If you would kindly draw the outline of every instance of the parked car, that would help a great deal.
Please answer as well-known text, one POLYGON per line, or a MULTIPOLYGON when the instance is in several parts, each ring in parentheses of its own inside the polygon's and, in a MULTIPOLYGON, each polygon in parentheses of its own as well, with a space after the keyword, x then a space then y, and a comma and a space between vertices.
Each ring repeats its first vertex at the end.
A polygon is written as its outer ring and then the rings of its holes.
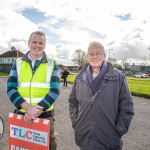
POLYGON ((150 78, 150 73, 144 73, 147 74, 150 78))
POLYGON ((148 78, 149 76, 148 75, 143 73, 141 73, 133 75, 133 77, 138 78, 148 78))

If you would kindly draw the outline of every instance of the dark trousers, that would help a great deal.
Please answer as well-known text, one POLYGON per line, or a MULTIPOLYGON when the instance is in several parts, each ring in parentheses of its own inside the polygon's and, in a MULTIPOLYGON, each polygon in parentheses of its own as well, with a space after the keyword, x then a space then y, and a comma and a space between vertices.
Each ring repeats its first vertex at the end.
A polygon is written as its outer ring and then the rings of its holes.
POLYGON ((68 87, 67 86, 67 78, 64 78, 64 86, 68 87))

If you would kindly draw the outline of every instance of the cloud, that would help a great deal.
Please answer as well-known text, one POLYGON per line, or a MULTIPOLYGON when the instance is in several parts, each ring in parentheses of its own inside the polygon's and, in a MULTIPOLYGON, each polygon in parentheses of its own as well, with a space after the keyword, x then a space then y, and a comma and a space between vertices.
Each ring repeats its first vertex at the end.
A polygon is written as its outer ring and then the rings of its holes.
POLYGON ((18 0, 6 0, 1 2, 0 11, 0 54, 10 49, 11 46, 14 46, 24 52, 28 49, 27 45, 27 41, 30 33, 36 30, 41 30, 46 33, 47 41, 46 51, 48 55, 56 58, 59 63, 62 62, 67 63, 71 59, 73 52, 77 49, 87 50, 88 44, 90 41, 97 40, 101 42, 104 46, 106 50, 107 56, 109 53, 109 49, 113 49, 110 55, 118 59, 135 59, 139 60, 141 56, 142 57, 147 57, 148 60, 149 52, 150 51, 146 49, 150 46, 150 33, 149 0, 131 0, 104 0, 106 1, 98 0, 75 0, 62 0, 64 1, 56 0, 31 0, 27 2, 18 0))
POLYGON ((17 48, 20 48, 21 51, 23 51, 26 49, 23 49, 28 47, 25 47, 25 44, 29 35, 33 30, 37 30, 37 29, 36 25, 31 22, 27 19, 16 12, 15 12, 11 10, 2 10, 4 9, 0 10, 0 29, 1 27, 0 34, 0 42, 1 52, 3 52, 9 50, 13 43, 16 42, 16 43, 19 42, 20 44, 24 44, 21 46, 21 45, 17 48))

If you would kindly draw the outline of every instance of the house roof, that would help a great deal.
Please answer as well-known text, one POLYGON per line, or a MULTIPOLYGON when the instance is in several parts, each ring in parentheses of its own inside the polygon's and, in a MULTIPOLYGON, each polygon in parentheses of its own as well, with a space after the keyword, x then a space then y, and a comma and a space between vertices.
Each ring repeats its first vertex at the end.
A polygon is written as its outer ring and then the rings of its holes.
POLYGON ((8 51, 0 55, 0 58, 17 57, 17 53, 18 53, 18 57, 22 57, 25 54, 19 51, 20 50, 8 51), (17 52, 18 51, 18 52, 17 52))

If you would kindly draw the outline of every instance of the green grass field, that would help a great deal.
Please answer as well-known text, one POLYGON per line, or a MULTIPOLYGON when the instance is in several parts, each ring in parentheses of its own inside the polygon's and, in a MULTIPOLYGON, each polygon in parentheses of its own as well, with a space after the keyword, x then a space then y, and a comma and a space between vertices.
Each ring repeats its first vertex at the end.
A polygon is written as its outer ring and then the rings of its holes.
MULTIPOLYGON (((127 77, 128 84, 131 92, 132 94, 132 95, 148 98, 150 98, 150 78, 146 79, 137 78, 127 77)), ((73 83, 75 79, 76 75, 74 74, 70 74, 67 79, 68 82, 73 83)))
POLYGON ((8 76, 9 74, 10 73, 6 73, 0 72, 0 76, 8 76))
POLYGON ((150 78, 146 79, 136 78, 128 78, 127 76, 127 79, 129 86, 130 89, 132 94, 138 96, 145 97, 146 98, 150 98, 150 78))
MULTIPOLYGON (((131 92, 133 96, 134 95, 142 97, 149 98, 150 98, 150 78, 146 79, 139 78, 127 77, 128 84, 131 92)), ((68 82, 73 83, 75 79, 76 75, 77 74, 70 74, 67 79, 68 82)), ((0 76, 6 76, 10 75, 8 73, 4 73, 0 72, 0 76)))

